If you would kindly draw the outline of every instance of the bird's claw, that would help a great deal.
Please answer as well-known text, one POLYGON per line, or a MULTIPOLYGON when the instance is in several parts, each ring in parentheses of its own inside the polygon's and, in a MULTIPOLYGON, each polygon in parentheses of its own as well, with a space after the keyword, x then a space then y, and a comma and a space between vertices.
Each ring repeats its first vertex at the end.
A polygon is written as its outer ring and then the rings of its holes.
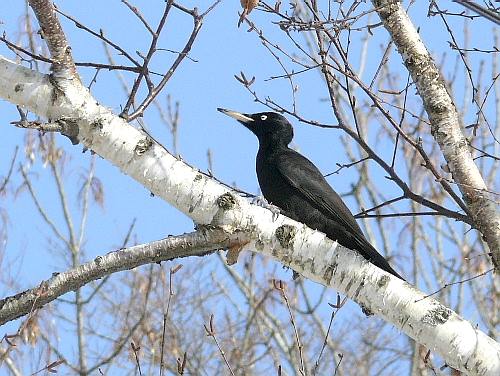
POLYGON ((273 213, 272 219, 274 221, 276 221, 281 212, 280 208, 270 203, 261 195, 253 198, 252 203, 259 206, 269 210, 273 213))

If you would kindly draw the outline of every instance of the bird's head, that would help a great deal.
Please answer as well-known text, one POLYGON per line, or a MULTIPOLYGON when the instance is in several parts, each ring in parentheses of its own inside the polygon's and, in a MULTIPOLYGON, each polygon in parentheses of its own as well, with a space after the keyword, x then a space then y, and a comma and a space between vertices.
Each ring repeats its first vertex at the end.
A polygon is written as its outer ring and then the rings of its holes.
POLYGON ((292 126, 285 117, 277 113, 271 112, 266 112, 251 114, 247 114, 221 108, 218 108, 219 111, 237 120, 257 136, 261 145, 287 145, 292 141, 293 135, 293 130, 292 126))

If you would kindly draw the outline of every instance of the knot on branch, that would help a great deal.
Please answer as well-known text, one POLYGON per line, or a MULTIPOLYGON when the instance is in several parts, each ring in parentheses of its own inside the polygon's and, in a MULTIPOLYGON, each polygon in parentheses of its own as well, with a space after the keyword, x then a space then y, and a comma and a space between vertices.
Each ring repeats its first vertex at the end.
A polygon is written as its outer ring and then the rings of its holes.
POLYGON ((451 315, 452 311, 448 308, 442 305, 437 305, 436 307, 430 310, 423 316, 421 320, 422 322, 431 326, 436 326, 445 323, 451 315))
POLYGON ((79 136, 79 128, 77 119, 69 118, 61 118, 52 122, 44 123, 37 121, 31 121, 27 120, 26 116, 22 112, 22 116, 20 121, 11 122, 13 125, 20 128, 24 128, 37 130, 43 133, 50 132, 56 132, 60 133, 65 136, 75 145, 79 143, 78 134, 79 136))
POLYGON ((56 121, 61 126, 61 130, 60 133, 65 136, 71 141, 73 145, 75 145, 79 143, 78 134, 79 136, 79 127, 77 122, 76 119, 64 118, 62 118, 56 121))
POLYGON ((135 147, 134 151, 136 155, 140 156, 147 152, 151 147, 152 147, 153 143, 152 139, 148 137, 142 138, 144 139, 139 140, 135 147))
POLYGON ((283 248, 291 248, 293 245, 294 239, 297 232, 297 230, 294 226, 288 225, 282 225, 275 230, 275 235, 278 240, 283 248))
POLYGON ((229 210, 233 208, 237 205, 237 202, 235 198, 231 193, 227 192, 217 198, 216 203, 218 207, 224 210, 229 210))

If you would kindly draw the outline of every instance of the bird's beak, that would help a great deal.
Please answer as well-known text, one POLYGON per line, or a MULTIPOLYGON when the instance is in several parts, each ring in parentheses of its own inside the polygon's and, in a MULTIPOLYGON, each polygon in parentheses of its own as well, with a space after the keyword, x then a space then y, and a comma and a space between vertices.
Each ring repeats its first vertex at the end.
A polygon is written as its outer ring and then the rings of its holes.
POLYGON ((247 124, 253 122, 254 120, 246 114, 241 113, 234 111, 222 108, 217 108, 218 111, 235 119, 244 124, 247 124))

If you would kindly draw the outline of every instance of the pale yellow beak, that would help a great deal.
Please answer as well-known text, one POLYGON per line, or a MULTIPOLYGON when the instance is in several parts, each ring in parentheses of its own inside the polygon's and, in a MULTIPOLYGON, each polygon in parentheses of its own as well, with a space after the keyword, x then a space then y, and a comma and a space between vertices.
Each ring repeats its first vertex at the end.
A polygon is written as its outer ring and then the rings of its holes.
POLYGON ((241 113, 234 111, 222 108, 217 108, 218 111, 223 113, 243 123, 249 123, 254 121, 253 119, 246 114, 241 113))

